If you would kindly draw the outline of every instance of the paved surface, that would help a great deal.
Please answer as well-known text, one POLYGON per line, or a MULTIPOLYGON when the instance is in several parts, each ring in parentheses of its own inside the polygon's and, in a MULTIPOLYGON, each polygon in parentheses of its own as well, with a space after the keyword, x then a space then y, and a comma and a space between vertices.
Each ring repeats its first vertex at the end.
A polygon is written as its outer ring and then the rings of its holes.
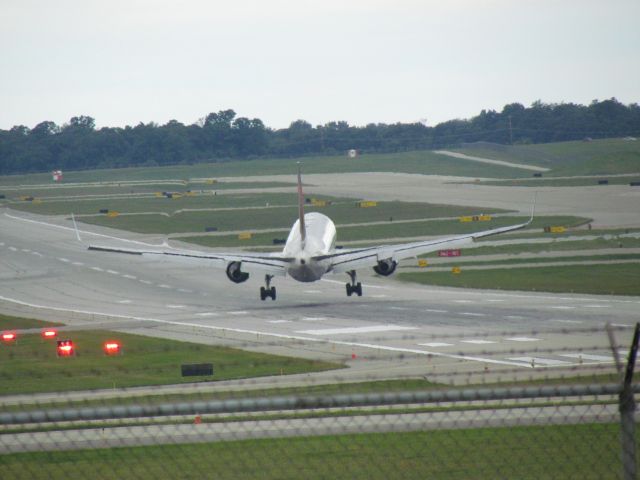
MULTIPOLYGON (((61 321, 71 325, 104 325, 124 331, 213 344, 227 344, 265 352, 347 362, 349 369, 321 374, 308 381, 339 377, 349 381, 420 376, 455 383, 494 377, 524 377, 585 368, 612 368, 612 356, 603 327, 607 320, 618 326, 617 338, 627 345, 640 303, 640 298, 466 290, 412 286, 362 273, 364 297, 346 297, 342 275, 311 284, 301 284, 289 279, 276 279, 278 301, 261 302, 257 296, 262 279, 253 277, 239 286, 228 281, 224 272, 199 263, 191 264, 90 251, 77 242, 68 222, 57 218, 58 227, 47 225, 48 218, 19 214, 32 221, 18 220, 0 211, 0 310, 6 313, 61 321)), ((103 236, 113 234, 139 240, 147 237, 86 225, 102 243, 118 243, 103 236)), ((272 380, 292 383, 286 375, 272 380)), ((298 384, 305 384, 305 378, 297 377, 298 384)))
POLYGON ((454 152, 442 150, 434 151, 434 153, 461 159, 483 163, 491 164, 532 171, 541 172, 545 172, 551 170, 548 168, 542 167, 498 160, 491 159, 463 154, 458 152, 454 152))

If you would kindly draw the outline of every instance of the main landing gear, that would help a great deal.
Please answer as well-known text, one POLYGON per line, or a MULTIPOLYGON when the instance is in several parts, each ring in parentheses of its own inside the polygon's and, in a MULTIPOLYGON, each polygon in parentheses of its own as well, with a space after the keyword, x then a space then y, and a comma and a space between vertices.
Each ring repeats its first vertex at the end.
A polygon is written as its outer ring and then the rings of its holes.
POLYGON ((352 282, 346 284, 346 292, 349 297, 354 293, 358 296, 362 296, 362 286, 360 282, 356 282, 356 270, 352 270, 347 272, 352 282))
POLYGON ((262 301, 269 297, 275 301, 276 299, 276 290, 275 286, 270 286, 270 282, 273 277, 272 275, 265 275, 266 287, 260 287, 260 297, 262 301))

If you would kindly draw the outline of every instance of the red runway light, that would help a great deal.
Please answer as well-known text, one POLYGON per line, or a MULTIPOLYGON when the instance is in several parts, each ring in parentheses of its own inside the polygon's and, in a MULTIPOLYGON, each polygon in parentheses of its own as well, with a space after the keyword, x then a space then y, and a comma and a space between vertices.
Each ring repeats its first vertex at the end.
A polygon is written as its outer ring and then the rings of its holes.
POLYGON ((2 335, 2 340, 6 342, 12 342, 16 340, 17 336, 14 332, 4 332, 2 335))
POLYGON ((104 342, 103 349, 106 355, 114 355, 119 354, 121 350, 121 346, 119 342, 112 341, 104 342))
POLYGON ((73 342, 70 340, 61 340, 57 342, 57 356, 73 356, 75 353, 75 348, 73 342))
POLYGON ((55 338, 58 334, 59 333, 55 330, 51 329, 44 329, 41 334, 43 338, 55 338))

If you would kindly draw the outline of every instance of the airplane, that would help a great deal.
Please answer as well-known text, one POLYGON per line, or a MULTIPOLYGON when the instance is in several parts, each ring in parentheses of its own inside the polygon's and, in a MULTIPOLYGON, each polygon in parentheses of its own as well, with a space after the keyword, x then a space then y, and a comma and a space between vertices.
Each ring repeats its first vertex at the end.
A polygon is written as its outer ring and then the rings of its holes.
MULTIPOLYGON (((245 282, 252 273, 264 274, 265 286, 260 287, 260 300, 276 299, 276 288, 270 284, 275 276, 288 276, 300 282, 316 282, 328 274, 346 273, 350 280, 346 285, 346 294, 350 297, 354 294, 362 297, 362 285, 357 280, 356 269, 373 268, 374 272, 382 276, 389 276, 397 269, 398 261, 445 248, 460 247, 471 243, 479 238, 500 234, 524 228, 532 222, 534 213, 532 208, 531 218, 525 223, 450 237, 408 243, 349 249, 336 249, 336 226, 330 218, 318 212, 305 213, 300 164, 298 167, 297 183, 298 203, 298 218, 292 226, 282 252, 274 253, 254 253, 242 252, 228 253, 206 252, 174 248, 165 243, 162 248, 142 249, 132 249, 95 245, 89 245, 88 250, 138 255, 163 256, 197 259, 211 262, 214 267, 225 268, 228 279, 237 284, 245 282)), ((80 240, 76 225, 76 234, 80 240)))

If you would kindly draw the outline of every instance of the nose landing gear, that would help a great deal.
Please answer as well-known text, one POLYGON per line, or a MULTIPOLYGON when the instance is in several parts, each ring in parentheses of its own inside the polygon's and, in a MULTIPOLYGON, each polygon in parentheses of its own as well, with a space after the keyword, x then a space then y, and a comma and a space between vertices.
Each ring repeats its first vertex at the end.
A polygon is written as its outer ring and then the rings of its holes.
POLYGON ((270 282, 273 277, 272 275, 265 275, 266 287, 260 287, 260 297, 263 302, 266 298, 270 298, 275 301, 276 299, 276 290, 275 286, 270 286, 270 282))
POLYGON ((358 296, 362 296, 362 286, 360 282, 355 283, 357 278, 355 269, 347 272, 352 282, 346 284, 346 292, 349 297, 354 293, 358 296))

